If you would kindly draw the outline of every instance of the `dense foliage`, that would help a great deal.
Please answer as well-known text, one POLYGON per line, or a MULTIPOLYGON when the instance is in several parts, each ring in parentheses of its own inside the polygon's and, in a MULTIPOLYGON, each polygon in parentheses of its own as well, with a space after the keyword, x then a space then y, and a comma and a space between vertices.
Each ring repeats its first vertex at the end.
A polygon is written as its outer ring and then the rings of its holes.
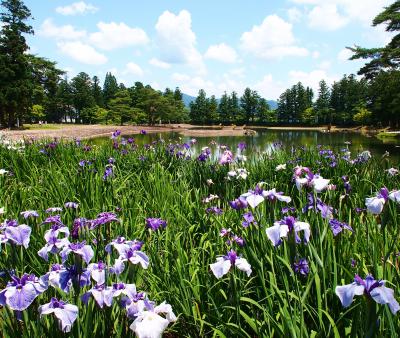
MULTIPOLYGON (((369 153, 349 154, 345 144, 341 149, 290 147, 276 141, 273 152, 260 154, 257 159, 244 162, 246 153, 256 153, 242 142, 232 152, 214 142, 208 149, 196 150, 194 139, 189 145, 161 141, 139 147, 133 139, 121 139, 116 132, 112 141, 98 146, 79 143, 28 143, 22 148, 7 144, 0 147, 0 210, 1 215, 0 298, 0 331, 7 337, 55 337, 59 329, 51 315, 43 314, 43 306, 64 306, 60 301, 76 307, 79 314, 70 331, 73 337, 128 336, 131 322, 139 320, 150 311, 140 308, 142 293, 121 295, 121 283, 134 283, 138 292, 144 292, 159 305, 165 300, 171 306, 178 319, 167 328, 170 336, 205 337, 223 337, 396 336, 400 328, 395 299, 399 299, 399 206, 400 198, 398 169, 392 168, 388 158, 370 158, 369 153), (28 307, 20 312, 11 309, 21 308, 11 298, 16 287, 34 282, 16 279, 26 273, 40 277, 58 270, 57 262, 69 268, 67 281, 53 280, 37 290, 28 307), (111 273, 117 268, 117 251, 105 252, 105 246, 119 236, 144 242, 141 250, 149 259, 148 267, 125 259, 125 269, 120 275, 111 273), (50 252, 49 231, 60 231, 61 224, 71 235, 58 234, 64 242, 50 252), (99 271, 100 260, 106 274, 103 286, 95 286, 100 274, 86 277, 89 262, 93 271, 99 271), (84 241, 93 251, 93 257, 86 256, 75 246, 67 246, 65 240, 75 243, 84 241), (97 290, 110 290, 113 300, 86 298, 97 290), (18 230, 28 228, 31 232, 17 236, 18 230), (366 274, 372 274, 376 280, 386 280, 386 284, 375 282, 366 274), (75 271, 79 271, 81 283, 77 282, 75 271), (48 262, 43 257, 44 250, 48 255, 48 262), (212 159, 219 151, 220 159, 212 159)), ((151 330, 156 330, 158 323, 153 320, 151 330)), ((167 325, 171 321, 157 314, 167 325)), ((138 251, 130 251, 137 259, 138 251)))

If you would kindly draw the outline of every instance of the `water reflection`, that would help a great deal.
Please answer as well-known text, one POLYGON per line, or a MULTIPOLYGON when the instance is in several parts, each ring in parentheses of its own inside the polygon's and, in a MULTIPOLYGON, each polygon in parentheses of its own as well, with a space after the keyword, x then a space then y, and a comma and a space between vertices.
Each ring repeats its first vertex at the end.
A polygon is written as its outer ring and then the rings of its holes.
MULTIPOLYGON (((374 156, 382 156, 385 152, 389 152, 393 165, 398 165, 400 158, 400 142, 394 139, 386 143, 375 137, 368 137, 359 133, 343 132, 327 133, 316 131, 298 131, 274 130, 258 129, 256 135, 250 136, 228 136, 206 137, 194 137, 198 141, 194 146, 194 151, 199 154, 202 147, 209 146, 213 149, 217 150, 213 144, 225 145, 235 151, 239 142, 245 142, 247 146, 246 154, 249 156, 261 153, 269 153, 274 147, 274 142, 282 142, 286 147, 299 146, 312 146, 321 145, 337 151, 348 146, 353 155, 364 150, 369 150, 374 156), (350 142, 352 144, 345 144, 350 142)), ((166 141, 185 143, 189 143, 192 137, 186 136, 182 136, 176 132, 166 132, 143 135, 132 135, 138 145, 149 144, 156 140, 163 139, 166 141)), ((102 143, 110 138, 100 138, 91 141, 94 143, 102 143)), ((215 155, 219 156, 221 150, 218 150, 215 155)))

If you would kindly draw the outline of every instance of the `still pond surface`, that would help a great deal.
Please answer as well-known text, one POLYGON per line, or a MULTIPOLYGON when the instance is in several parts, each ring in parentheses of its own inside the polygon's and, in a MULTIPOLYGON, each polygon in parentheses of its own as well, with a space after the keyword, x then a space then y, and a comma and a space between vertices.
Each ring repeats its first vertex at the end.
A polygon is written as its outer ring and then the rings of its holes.
MULTIPOLYGON (((344 148, 348 147, 351 152, 352 158, 364 150, 369 150, 373 156, 382 156, 386 153, 391 165, 396 166, 400 165, 400 139, 393 138, 382 140, 374 136, 367 136, 359 133, 351 132, 332 132, 332 133, 316 131, 299 131, 258 129, 256 135, 252 136, 232 136, 198 137, 183 136, 177 132, 150 133, 146 135, 133 135, 136 144, 140 145, 149 144, 162 138, 167 142, 174 142, 187 143, 194 138, 197 142, 194 147, 194 152, 198 154, 203 147, 210 146, 215 142, 220 145, 227 145, 231 150, 235 151, 239 142, 245 142, 247 146, 245 153, 248 157, 256 156, 261 153, 270 152, 275 142, 282 142, 284 146, 289 147, 296 146, 314 146, 321 145, 324 149, 328 148, 332 150, 339 151, 344 148)), ((92 141, 96 144, 104 141, 109 138, 102 138, 92 141)), ((219 152, 216 147, 212 147, 214 156, 219 156, 219 152)), ((127 138, 130 136, 123 136, 127 138)))

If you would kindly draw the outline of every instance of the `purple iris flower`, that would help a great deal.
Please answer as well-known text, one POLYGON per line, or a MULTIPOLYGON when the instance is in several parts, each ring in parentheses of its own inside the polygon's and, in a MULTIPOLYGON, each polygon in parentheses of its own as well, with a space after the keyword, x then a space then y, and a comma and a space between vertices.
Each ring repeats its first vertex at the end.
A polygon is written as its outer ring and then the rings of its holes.
POLYGON ((27 210, 20 213, 25 219, 27 219, 31 217, 39 217, 39 215, 37 211, 33 210, 27 210))
POLYGON ((368 298, 372 299, 379 304, 388 304, 389 307, 392 313, 395 314, 400 310, 399 304, 394 297, 394 292, 392 289, 385 287, 385 281, 381 280, 375 280, 372 275, 367 275, 365 279, 363 279, 356 274, 353 283, 346 285, 341 286, 337 286, 335 292, 344 307, 350 306, 352 302, 355 295, 364 295, 368 298))
POLYGON ((86 218, 78 218, 74 220, 72 229, 71 236, 73 239, 78 239, 80 229, 83 228, 88 225, 88 222, 86 218))
POLYGON ((388 201, 389 197, 389 193, 388 189, 385 187, 380 189, 379 193, 377 193, 375 197, 366 198, 365 204, 369 212, 376 215, 380 214, 383 210, 384 204, 388 201))
POLYGON ((99 226, 107 224, 113 222, 119 222, 119 220, 116 214, 112 212, 103 212, 99 214, 98 214, 96 219, 90 221, 91 227, 90 225, 90 229, 94 229, 98 227, 99 226))
POLYGON ((241 152, 247 148, 247 146, 245 142, 239 142, 237 147, 241 152))
POLYGON ((44 292, 48 287, 48 282, 45 276, 38 278, 34 275, 25 274, 20 278, 13 276, 11 277, 12 281, 7 284, 6 288, 0 291, 0 305, 4 306, 7 305, 11 309, 17 311, 22 311, 26 309, 31 305, 35 298, 44 292))
POLYGON ((229 150, 225 150, 219 161, 220 164, 223 165, 227 164, 232 163, 233 159, 233 155, 231 151, 229 150))
POLYGON ((331 219, 333 215, 334 209, 330 206, 326 204, 319 198, 314 198, 313 194, 309 193, 307 198, 308 200, 307 204, 303 207, 302 211, 305 213, 309 210, 319 211, 321 214, 322 218, 327 219, 331 219))
POLYGON ((43 224, 47 224, 58 225, 63 226, 60 215, 53 215, 55 216, 50 216, 45 219, 42 223, 43 224))
POLYGON ((67 293, 69 293, 70 289, 72 285, 71 274, 69 270, 62 265, 58 264, 53 264, 51 267, 50 271, 46 275, 48 280, 48 284, 55 288, 58 288, 67 293))
POLYGON ((271 241, 274 246, 279 246, 282 242, 282 238, 287 237, 292 233, 295 237, 296 243, 300 243, 302 241, 298 235, 299 232, 302 231, 304 232, 304 242, 307 243, 309 239, 311 233, 309 224, 305 222, 301 222, 296 220, 293 216, 286 216, 282 221, 275 222, 273 226, 266 229, 267 236, 271 241))
POLYGON ((227 255, 222 257, 218 257, 216 263, 210 264, 210 267, 215 277, 219 279, 220 278, 229 272, 230 268, 233 266, 237 267, 240 270, 246 272, 247 276, 251 276, 250 275, 252 271, 250 265, 245 258, 239 257, 234 250, 230 250, 227 255))
POLYGON ((159 218, 147 218, 146 220, 146 224, 147 228, 151 229, 151 230, 155 231, 162 227, 162 228, 166 228, 167 224, 167 222, 166 221, 159 218))
POLYGON ((86 304, 88 303, 90 296, 92 296, 100 308, 103 308, 105 304, 108 308, 112 305, 113 299, 113 292, 114 290, 112 286, 107 286, 103 284, 104 285, 97 285, 95 286, 84 294, 83 294, 81 298, 83 303, 86 304))
POLYGON ((222 228, 220 232, 220 236, 223 237, 229 237, 231 232, 231 229, 228 229, 222 228))
POLYGON ((240 197, 234 200, 229 202, 229 204, 232 208, 236 210, 248 208, 248 204, 245 198, 241 197, 240 197))
POLYGON ((93 250, 90 245, 86 245, 86 241, 81 242, 71 243, 61 249, 60 255, 63 263, 67 260, 68 256, 71 252, 75 254, 76 255, 81 256, 84 261, 88 264, 89 264, 90 260, 93 258, 94 254, 93 250))
POLYGON ((143 128, 140 132, 140 134, 145 135, 147 134, 146 130, 143 130, 143 128))
POLYGON ((257 222, 256 222, 254 217, 252 213, 250 212, 243 214, 244 221, 242 221, 242 225, 243 227, 247 227, 251 225, 252 224, 257 225, 257 222))
POLYGON ((285 196, 284 197, 283 192, 277 192, 275 188, 272 189, 267 191, 265 191, 263 192, 263 196, 269 200, 272 201, 278 200, 284 202, 289 203, 291 202, 291 198, 289 196, 285 196))
POLYGON ((296 209, 295 207, 282 207, 281 209, 281 213, 284 214, 293 213, 297 210, 296 209))
POLYGON ((92 263, 88 265, 87 270, 90 271, 92 279, 99 285, 101 285, 105 284, 105 273, 107 268, 106 264, 101 261, 97 262, 99 263, 92 263))
POLYGON ((113 298, 119 297, 121 295, 125 296, 129 299, 134 299, 137 294, 136 288, 135 284, 115 283, 112 286, 112 294, 113 298))
POLYGON ((64 247, 70 244, 68 239, 69 233, 69 229, 66 227, 62 227, 57 225, 53 225, 51 229, 46 232, 44 237, 46 241, 46 243, 44 247, 38 251, 38 255, 47 261, 48 261, 48 253, 56 254, 64 247), (64 233, 65 235, 63 238, 59 239, 58 236, 60 233, 64 233))
POLYGON ((66 202, 64 205, 65 208, 76 209, 79 207, 79 204, 75 202, 66 202))
POLYGON ((123 237, 118 237, 110 243, 106 245, 105 250, 106 252, 110 254, 111 252, 112 247, 114 247, 117 251, 119 255, 122 255, 126 250, 131 249, 138 251, 141 250, 142 246, 143 246, 143 242, 135 240, 127 240, 123 237))
POLYGON ((90 272, 86 268, 79 272, 75 266, 66 267, 62 265, 58 264, 53 264, 50 271, 45 276, 47 277, 49 285, 54 286, 52 287, 58 288, 67 293, 69 293, 73 283, 79 283, 80 287, 84 287, 85 286, 90 285, 90 272))
POLYGON ((248 204, 253 208, 254 208, 264 201, 267 198, 272 201, 276 199, 284 202, 288 203, 292 200, 289 196, 285 196, 280 192, 276 192, 276 188, 266 191, 265 191, 261 188, 262 183, 258 183, 260 184, 257 184, 254 190, 250 190, 246 193, 241 195, 240 197, 245 198, 248 204))
POLYGON ((347 224, 343 222, 341 222, 335 219, 330 219, 329 222, 329 224, 334 236, 336 236, 345 229, 350 231, 353 232, 353 229, 347 224))
POLYGON ((222 209, 215 206, 214 207, 210 207, 206 209, 206 213, 208 214, 212 213, 216 215, 220 215, 224 212, 223 211, 222 209))
POLYGON ((341 177, 342 179, 344 184, 345 192, 346 190, 346 195, 350 194, 350 193, 352 189, 349 181, 349 177, 347 176, 343 176, 341 177))
POLYGON ((146 303, 149 301, 146 298, 146 294, 143 292, 139 292, 132 298, 126 298, 123 303, 123 307, 126 309, 128 318, 132 319, 136 318, 138 314, 142 313, 146 307, 146 303))
POLYGON ((61 212, 62 212, 63 209, 60 207, 50 207, 52 208, 48 208, 46 211, 46 213, 61 212))
POLYGON ((134 248, 131 248, 124 250, 124 252, 120 255, 118 259, 116 259, 114 265, 110 270, 113 273, 118 275, 120 274, 124 271, 125 267, 125 266, 124 262, 128 261, 134 265, 139 264, 143 267, 141 268, 147 269, 149 264, 149 259, 147 255, 143 252, 138 250, 135 250, 134 248))
POLYGON ((117 130, 113 132, 111 137, 112 139, 116 139, 117 137, 121 135, 121 131, 119 130, 117 130))
POLYGON ((235 235, 233 238, 234 241, 241 247, 243 247, 245 244, 245 240, 241 237, 235 235))
POLYGON ((295 273, 297 273, 303 276, 307 276, 309 273, 309 267, 308 262, 304 257, 297 262, 296 261, 293 265, 295 273))
POLYGON ((130 325, 130 329, 135 332, 138 337, 162 337, 164 331, 170 322, 175 322, 177 319, 174 313, 173 313, 171 305, 164 302, 157 306, 153 306, 156 304, 153 302, 151 302, 146 299, 138 304, 138 308, 136 310, 141 310, 135 314, 135 318, 134 322, 130 325), (160 316, 161 313, 165 316, 160 316))
POLYGON ((110 157, 108 160, 109 165, 110 164, 114 164, 116 160, 114 158, 110 157))
POLYGON ((210 156, 204 153, 202 153, 198 156, 197 160, 201 162, 205 162, 209 157, 210 156))
POLYGON ((18 225, 18 222, 15 220, 6 220, 0 228, 0 238, 3 243, 8 243, 20 246, 24 246, 26 250, 29 246, 31 232, 31 228, 27 225, 24 224, 18 225))
POLYGON ((54 313, 54 314, 58 320, 60 329, 64 332, 70 332, 74 322, 77 318, 78 314, 78 308, 76 305, 68 304, 61 300, 57 300, 56 298, 51 298, 51 301, 49 303, 42 305, 38 308, 38 311, 41 316, 49 314, 54 313))
POLYGON ((103 179, 104 181, 108 179, 109 177, 113 177, 113 169, 112 165, 107 165, 104 172, 103 177, 103 179))

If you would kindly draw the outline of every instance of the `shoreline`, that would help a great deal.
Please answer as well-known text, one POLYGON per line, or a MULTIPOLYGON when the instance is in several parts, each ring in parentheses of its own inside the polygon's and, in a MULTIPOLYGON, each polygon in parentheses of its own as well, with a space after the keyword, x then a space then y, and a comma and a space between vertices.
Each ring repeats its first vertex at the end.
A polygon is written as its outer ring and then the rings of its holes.
MULTIPOLYGON (((23 130, 0 130, 0 134, 7 139, 14 141, 28 139, 51 139, 55 138, 60 139, 72 140, 76 138, 83 139, 90 139, 110 136, 116 129, 121 130, 121 134, 126 135, 133 135, 140 134, 141 130, 145 130, 146 133, 179 132, 182 136, 195 137, 241 136, 251 135, 261 129, 266 130, 305 131, 312 131, 327 132, 327 126, 310 127, 294 126, 198 126, 187 124, 177 124, 149 126, 128 126, 106 125, 84 125, 62 124, 57 124, 53 125, 46 125, 42 128, 35 128, 23 130)), ((330 132, 352 132, 366 134, 375 134, 383 131, 388 133, 388 129, 371 129, 364 127, 359 127, 343 128, 332 126, 330 132)), ((395 134, 400 132, 391 131, 389 132, 395 134)))

